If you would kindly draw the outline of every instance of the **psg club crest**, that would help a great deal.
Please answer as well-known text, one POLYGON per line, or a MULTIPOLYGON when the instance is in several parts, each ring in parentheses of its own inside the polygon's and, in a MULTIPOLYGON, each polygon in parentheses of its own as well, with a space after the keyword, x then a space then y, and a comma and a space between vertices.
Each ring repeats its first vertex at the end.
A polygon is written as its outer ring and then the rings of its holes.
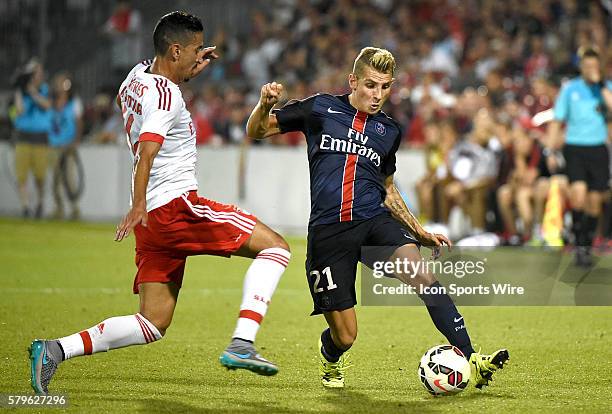
POLYGON ((381 136, 383 136, 386 134, 386 130, 385 126, 381 123, 380 122, 376 122, 375 125, 375 129, 377 133, 381 136))

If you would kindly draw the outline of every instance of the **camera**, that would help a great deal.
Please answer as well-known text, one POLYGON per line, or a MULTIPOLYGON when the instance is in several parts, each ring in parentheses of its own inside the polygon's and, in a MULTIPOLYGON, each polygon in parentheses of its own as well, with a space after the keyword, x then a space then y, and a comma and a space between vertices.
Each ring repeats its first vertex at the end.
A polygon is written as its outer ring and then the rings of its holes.
POLYGON ((12 87, 20 90, 25 93, 30 82, 39 64, 37 58, 33 58, 23 66, 19 68, 13 76, 12 87))
POLYGON ((15 88, 20 90, 25 93, 27 90, 27 86, 29 83, 34 73, 30 72, 20 71, 15 75, 12 86, 15 88))

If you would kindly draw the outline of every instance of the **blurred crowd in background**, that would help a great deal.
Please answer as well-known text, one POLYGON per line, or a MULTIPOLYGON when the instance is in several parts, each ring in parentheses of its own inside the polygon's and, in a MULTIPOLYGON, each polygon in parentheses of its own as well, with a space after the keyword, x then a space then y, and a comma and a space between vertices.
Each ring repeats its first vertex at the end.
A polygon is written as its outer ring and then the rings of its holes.
MULTIPOLYGON (((478 108, 490 108, 495 125, 517 123, 530 133, 533 128, 527 120, 536 113, 551 106, 562 81, 577 74, 577 49, 581 46, 598 46, 609 77, 612 73, 612 46, 608 41, 612 15, 606 8, 612 1, 540 0, 501 2, 490 0, 459 1, 453 0, 402 1, 386 0, 340 0, 331 2, 312 0, 276 0, 273 7, 251 11, 248 35, 233 35, 229 27, 220 28, 206 39, 206 44, 217 45, 221 58, 215 62, 202 81, 182 85, 184 95, 198 128, 198 142, 203 145, 237 144, 245 139, 243 126, 263 84, 275 79, 285 85, 287 99, 304 97, 319 91, 347 93, 347 74, 358 51, 367 44, 388 48, 396 57, 398 70, 392 96, 384 110, 404 126, 406 147, 427 145, 427 124, 442 120, 460 136, 468 132, 478 108)), ((111 54, 113 72, 97 94, 83 103, 83 141, 107 143, 122 141, 120 121, 114 107, 115 88, 135 63, 149 56, 150 33, 144 33, 141 13, 128 1, 119 1, 113 13, 99 29, 101 35, 112 39, 111 54)), ((301 137, 281 137, 272 144, 303 145, 301 137)), ((205 23, 215 16, 202 16, 205 23)))
MULTIPOLYGON (((245 143, 245 122, 259 95, 261 84, 274 80, 285 85, 285 99, 302 98, 321 91, 340 94, 348 92, 347 75, 359 50, 366 45, 382 46, 394 53, 398 69, 390 98, 383 110, 404 126, 403 147, 425 149, 428 173, 417 185, 421 218, 425 221, 447 222, 453 206, 462 206, 476 232, 492 226, 513 236, 521 232, 511 225, 516 204, 524 227, 531 229, 541 218, 548 184, 539 178, 549 176, 541 151, 546 127, 533 122, 533 116, 552 107, 562 82, 578 74, 577 48, 591 45, 600 51, 604 77, 612 78, 612 43, 609 36, 612 25, 612 0, 540 0, 506 1, 484 0, 275 0, 248 11, 248 27, 234 31, 232 27, 217 27, 204 42, 216 46, 220 56, 201 79, 180 86, 196 127, 198 144, 218 146, 245 143), (493 221, 486 217, 491 206, 498 213, 493 221), (472 166, 465 164, 466 153, 474 161, 472 166)), ((79 97, 79 85, 70 82, 69 67, 61 73, 61 83, 53 75, 49 95, 52 101, 62 87, 74 103, 72 115, 77 119, 73 142, 62 142, 61 147, 80 142, 107 144, 124 144, 123 122, 115 104, 116 87, 134 64, 148 56, 151 33, 146 31, 138 2, 119 1, 98 30, 111 44, 112 70, 105 85, 85 99, 79 97)), ((305 145, 302 133, 280 135, 258 145, 305 145)), ((201 15, 205 25, 216 16, 201 15)), ((531 230, 524 230, 521 239, 530 239, 531 230)))

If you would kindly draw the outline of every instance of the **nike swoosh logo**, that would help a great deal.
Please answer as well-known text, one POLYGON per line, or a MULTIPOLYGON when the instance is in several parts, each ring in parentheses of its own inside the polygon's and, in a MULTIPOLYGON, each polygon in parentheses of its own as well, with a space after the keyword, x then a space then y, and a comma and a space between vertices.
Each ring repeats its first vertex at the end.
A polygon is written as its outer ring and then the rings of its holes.
POLYGON ((442 386, 440 383, 440 379, 436 379, 435 381, 434 379, 434 385, 435 385, 439 388, 444 391, 449 391, 443 387, 442 386))
POLYGON ((247 353, 243 354, 232 352, 228 352, 231 354, 243 359, 249 358, 250 357, 250 353, 247 353))
POLYGON ((462 320, 463 318, 463 316, 459 317, 461 318, 455 318, 453 319, 455 323, 456 323, 462 320))
POLYGON ((46 362, 48 362, 46 349, 44 349, 43 355, 43 359, 42 364, 44 365, 48 363, 46 362))
POLYGON ((327 111, 329 112, 327 113, 338 114, 343 114, 343 112, 339 111, 332 110, 330 106, 327 111))

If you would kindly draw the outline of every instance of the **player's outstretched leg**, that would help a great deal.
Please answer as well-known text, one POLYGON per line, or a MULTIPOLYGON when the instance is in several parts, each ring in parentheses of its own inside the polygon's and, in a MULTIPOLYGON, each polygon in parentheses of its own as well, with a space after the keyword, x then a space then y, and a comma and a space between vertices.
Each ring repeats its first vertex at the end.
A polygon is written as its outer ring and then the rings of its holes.
POLYGON ((254 258, 244 278, 243 295, 237 324, 230 343, 220 357, 220 363, 228 369, 245 369, 266 376, 275 375, 278 371, 278 367, 260 355, 254 346, 255 338, 277 285, 288 264, 290 257, 289 246, 283 238, 261 222, 257 223, 249 239, 235 254, 239 256, 254 258))
POLYGON ((37 394, 47 394, 49 384, 60 363, 67 359, 83 355, 89 355, 131 345, 144 344, 159 340, 162 336, 158 329, 139 313, 138 314, 110 318, 88 329, 72 335, 54 340, 34 340, 29 349, 29 353, 31 365, 31 386, 37 394))
MULTIPOLYGON (((493 373, 498 369, 502 368, 509 359, 509 352, 505 349, 501 349, 490 355, 481 354, 474 351, 464 318, 459 312, 450 296, 445 293, 427 293, 420 296, 426 306, 432 320, 437 329, 443 334, 450 344, 459 348, 471 364, 475 386, 480 389, 491 381, 493 373)), ((433 274, 429 273, 426 269, 413 277, 406 277, 406 275, 396 275, 402 282, 412 285, 420 292, 419 285, 438 288, 432 291, 441 292, 442 285, 436 280, 433 274)), ((417 247, 413 243, 398 248, 389 260, 394 261, 398 258, 402 260, 406 259, 414 263, 421 261, 422 257, 417 247)))
POLYGON ((171 321, 178 294, 179 289, 174 283, 140 283, 140 313, 129 315, 109 318, 90 328, 71 335, 54 340, 34 340, 29 348, 31 383, 32 387, 37 394, 47 394, 49 384, 61 362, 74 357, 94 354, 128 346, 152 343, 162 338, 171 321))
POLYGON ((348 351, 356 339, 357 331, 357 324, 354 308, 350 308, 342 311, 333 311, 324 313, 326 319, 330 327, 323 331, 318 342, 319 370, 320 379, 323 386, 329 388, 343 388, 345 385, 345 375, 346 371, 351 365, 349 361, 349 355, 348 351))

